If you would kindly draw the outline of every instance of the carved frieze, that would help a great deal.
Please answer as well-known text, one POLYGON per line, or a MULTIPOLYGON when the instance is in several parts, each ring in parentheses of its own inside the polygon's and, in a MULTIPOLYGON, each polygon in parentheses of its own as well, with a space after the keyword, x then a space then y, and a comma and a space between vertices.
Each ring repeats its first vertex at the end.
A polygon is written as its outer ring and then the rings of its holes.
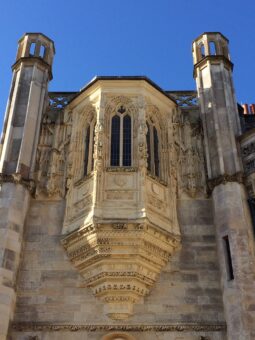
POLYGON ((106 171, 109 172, 136 172, 137 170, 137 168, 135 167, 106 167, 106 171))
POLYGON ((91 332, 100 331, 107 331, 148 332, 222 332, 226 332, 227 328, 225 323, 217 323, 203 322, 189 323, 155 324, 134 324, 130 325, 124 324, 79 324, 61 324, 37 323, 21 322, 17 322, 12 324, 12 329, 18 331, 52 331, 50 332, 67 331, 73 332, 80 331, 87 331, 91 332))

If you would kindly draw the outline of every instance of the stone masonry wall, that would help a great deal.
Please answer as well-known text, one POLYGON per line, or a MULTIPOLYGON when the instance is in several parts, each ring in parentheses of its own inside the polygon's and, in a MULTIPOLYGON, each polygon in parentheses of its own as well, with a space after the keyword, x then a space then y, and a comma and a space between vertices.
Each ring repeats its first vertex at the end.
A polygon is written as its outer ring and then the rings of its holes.
POLYGON ((22 247, 23 227, 26 214, 29 204, 29 199, 30 195, 27 189, 20 184, 8 183, 2 183, 0 186, 0 340, 5 340, 8 332, 9 323, 13 318, 16 299, 16 279, 20 261, 20 256, 22 247))
POLYGON ((27 219, 25 230, 23 255, 17 285, 17 303, 13 328, 10 332, 11 340, 40 339, 48 340, 65 339, 94 339, 100 340, 105 335, 119 325, 133 326, 137 325, 141 328, 152 325, 166 325, 187 324, 204 325, 204 329, 192 327, 186 331, 174 328, 171 332, 152 327, 149 332, 127 332, 137 339, 184 340, 212 339, 216 340, 225 339, 224 320, 216 248, 214 228, 212 224, 211 200, 185 200, 179 201, 179 220, 181 225, 182 239, 182 248, 173 257, 164 270, 150 294, 143 302, 134 306, 134 316, 125 322, 111 320, 104 316, 102 303, 94 297, 89 289, 82 286, 82 281, 76 270, 70 264, 60 243, 62 224, 64 212, 64 202, 37 201, 33 199, 27 219), (50 325, 84 325, 75 332, 71 332, 67 329, 54 331, 50 325), (87 329, 85 325, 104 325, 101 329, 94 327, 92 332, 87 329), (210 329, 206 325, 220 325, 218 331, 210 329), (43 331, 37 327, 42 323, 46 325, 43 331))

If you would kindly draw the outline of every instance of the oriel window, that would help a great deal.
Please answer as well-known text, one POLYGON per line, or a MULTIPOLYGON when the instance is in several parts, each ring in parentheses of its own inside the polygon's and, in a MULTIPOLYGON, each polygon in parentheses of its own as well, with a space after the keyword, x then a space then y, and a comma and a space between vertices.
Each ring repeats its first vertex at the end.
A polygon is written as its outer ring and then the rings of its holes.
POLYGON ((126 110, 124 106, 120 106, 116 114, 112 117, 111 122, 111 157, 110 166, 132 166, 132 119, 130 115, 126 113, 126 110))

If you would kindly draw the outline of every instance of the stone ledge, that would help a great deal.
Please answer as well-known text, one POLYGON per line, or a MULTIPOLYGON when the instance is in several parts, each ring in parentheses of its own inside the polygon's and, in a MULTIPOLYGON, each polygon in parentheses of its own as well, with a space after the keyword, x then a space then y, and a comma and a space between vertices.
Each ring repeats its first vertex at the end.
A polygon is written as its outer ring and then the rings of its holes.
POLYGON ((22 322, 18 323, 12 323, 11 329, 17 331, 50 331, 54 332, 59 331, 87 331, 91 332, 98 331, 122 331, 145 332, 149 332, 153 331, 162 332, 189 332, 187 331, 198 332, 204 331, 209 332, 219 332, 223 331, 225 332, 227 328, 225 323, 194 323, 186 324, 182 323, 170 324, 152 324, 144 325, 136 324, 132 325, 128 325, 94 324, 95 325, 90 324, 86 325, 86 324, 81 325, 79 324, 61 324, 39 323, 35 323, 22 322))
POLYGON ((35 184, 34 180, 29 180, 22 178, 22 175, 18 173, 13 174, 9 175, 1 173, 0 174, 0 184, 7 183, 21 184, 23 186, 27 189, 28 189, 31 194, 34 194, 35 190, 35 184))
POLYGON ((242 172, 238 172, 234 174, 223 174, 218 176, 218 177, 211 179, 208 180, 208 193, 211 194, 214 188, 219 185, 221 184, 225 184, 229 182, 236 182, 242 184, 244 183, 244 175, 242 172))

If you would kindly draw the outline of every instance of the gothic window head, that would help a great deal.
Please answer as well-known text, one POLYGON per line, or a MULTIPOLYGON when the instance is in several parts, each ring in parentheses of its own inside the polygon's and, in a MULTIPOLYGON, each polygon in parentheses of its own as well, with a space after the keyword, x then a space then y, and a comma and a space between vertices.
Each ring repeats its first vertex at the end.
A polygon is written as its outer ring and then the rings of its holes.
POLYGON ((132 118, 131 116, 123 105, 120 105, 114 114, 111 119, 111 137, 110 160, 110 166, 132 166, 132 118))

